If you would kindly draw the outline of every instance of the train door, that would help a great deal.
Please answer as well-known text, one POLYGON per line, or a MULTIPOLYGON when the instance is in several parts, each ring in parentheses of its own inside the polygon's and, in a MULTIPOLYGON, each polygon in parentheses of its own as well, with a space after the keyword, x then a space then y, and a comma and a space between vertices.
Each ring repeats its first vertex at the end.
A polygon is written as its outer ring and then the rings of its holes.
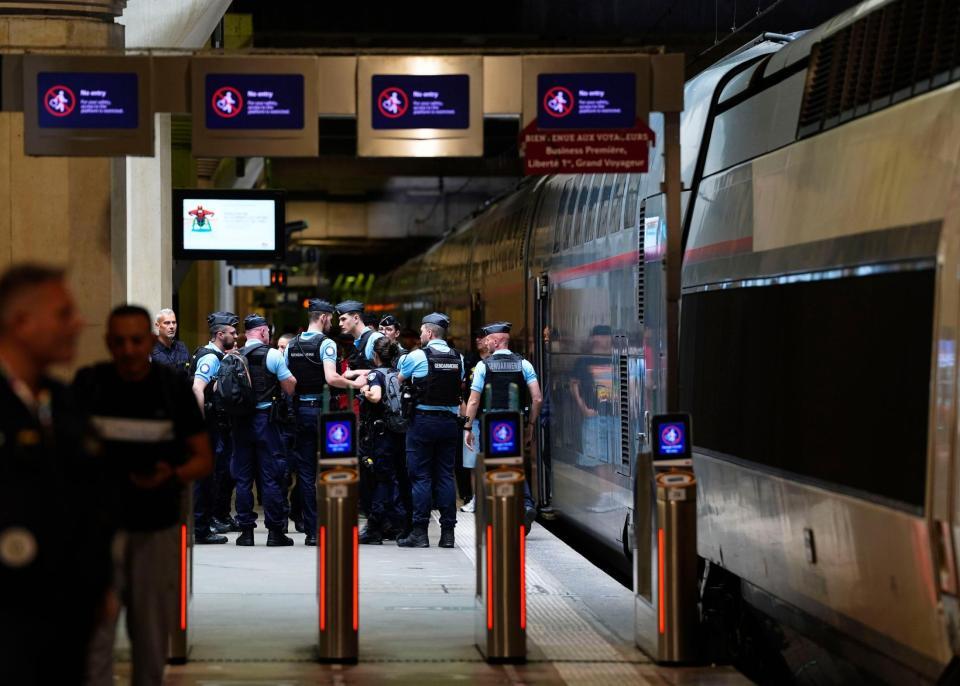
MULTIPOLYGON (((550 419, 551 405, 549 355, 550 340, 549 305, 549 280, 546 272, 542 272, 535 280, 534 327, 534 340, 533 353, 535 366, 540 372, 540 384, 544 397, 542 414, 545 418, 550 419)), ((549 509, 551 496, 550 431, 550 420, 540 423, 540 429, 537 433, 537 445, 538 465, 536 485, 537 492, 536 499, 542 509, 549 509)))

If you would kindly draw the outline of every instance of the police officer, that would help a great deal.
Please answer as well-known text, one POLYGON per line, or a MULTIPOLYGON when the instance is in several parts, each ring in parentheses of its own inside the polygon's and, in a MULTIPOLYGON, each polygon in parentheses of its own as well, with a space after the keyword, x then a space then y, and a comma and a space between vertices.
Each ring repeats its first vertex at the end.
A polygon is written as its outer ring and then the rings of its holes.
POLYGON ((362 382, 347 380, 337 372, 337 343, 326 335, 332 327, 333 304, 321 299, 311 299, 308 306, 309 317, 308 330, 292 338, 289 342, 284 352, 288 367, 296 379, 296 394, 293 399, 296 416, 295 450, 294 456, 303 506, 303 522, 306 535, 305 544, 315 546, 317 542, 316 484, 316 469, 318 434, 318 418, 322 408, 322 396, 327 385, 337 388, 361 388, 362 382))
POLYGON ((420 333, 422 347, 404 356, 399 365, 400 382, 410 381, 415 389, 417 402, 406 438, 407 467, 413 491, 413 530, 408 536, 398 539, 397 544, 402 547, 429 547, 427 531, 432 504, 434 500, 440 512, 441 534, 439 547, 453 548, 456 519, 456 494, 454 482, 454 469, 460 426, 458 416, 461 404, 461 383, 464 372, 463 358, 443 340, 451 320, 444 313, 432 313, 423 318, 420 333))
POLYGON ((204 416, 207 430, 214 453, 215 466, 214 473, 196 482, 194 486, 194 522, 195 542, 199 544, 221 544, 227 542, 227 537, 217 534, 240 529, 229 514, 229 500, 233 485, 230 475, 230 465, 233 449, 229 420, 220 409, 215 406, 213 392, 221 361, 227 352, 234 349, 236 343, 238 318, 232 312, 213 312, 208 315, 207 320, 211 338, 208 344, 197 349, 191 358, 190 369, 193 379, 192 385, 195 398, 204 416), (214 515, 225 515, 218 511, 218 504, 226 495, 226 516, 229 521, 222 521, 214 515))
POLYGON ((235 543, 242 546, 254 546, 253 530, 256 525, 257 515, 254 511, 253 489, 254 469, 259 469, 264 516, 268 531, 267 546, 290 546, 294 541, 284 533, 287 523, 286 501, 282 489, 285 471, 286 451, 280 425, 274 415, 274 404, 282 404, 281 392, 292 396, 296 386, 296 379, 288 368, 282 354, 274 348, 269 347, 270 335, 266 319, 258 314, 249 314, 244 321, 246 340, 242 353, 247 361, 250 377, 257 403, 253 416, 236 418, 233 425, 235 443, 232 470, 236 481, 237 519, 242 532, 235 543))
MULTIPOLYGON (((509 349, 511 323, 502 321, 489 324, 482 329, 482 333, 486 334, 485 345, 490 354, 482 361, 478 362, 474 370, 464 424, 464 442, 471 451, 475 448, 475 436, 472 430, 484 390, 488 384, 491 388, 491 410, 510 410, 510 385, 514 383, 519 394, 520 408, 526 415, 525 443, 532 441, 532 429, 538 417, 542 403, 542 395, 536 373, 531 363, 509 349)), ((537 514, 528 480, 525 484, 525 526, 528 532, 537 514)))
POLYGON ((384 336, 379 331, 375 331, 363 322, 364 304, 354 300, 340 302, 336 307, 339 314, 339 324, 342 332, 354 338, 354 348, 348 359, 350 369, 357 370, 373 369, 373 348, 375 341, 384 336))
POLYGON ((98 477, 98 460, 93 456, 70 391, 47 374, 50 365, 72 363, 79 337, 64 332, 76 331, 82 325, 62 270, 39 265, 23 264, 11 268, 0 277, 0 421, 0 683, 32 685, 83 683, 88 646, 98 614, 103 614, 110 578, 110 532, 104 507, 106 491, 98 477))
POLYGON ((395 316, 391 314, 383 317, 378 324, 378 331, 398 346, 399 354, 404 354, 408 352, 401 343, 400 338, 400 326, 399 322, 395 316))

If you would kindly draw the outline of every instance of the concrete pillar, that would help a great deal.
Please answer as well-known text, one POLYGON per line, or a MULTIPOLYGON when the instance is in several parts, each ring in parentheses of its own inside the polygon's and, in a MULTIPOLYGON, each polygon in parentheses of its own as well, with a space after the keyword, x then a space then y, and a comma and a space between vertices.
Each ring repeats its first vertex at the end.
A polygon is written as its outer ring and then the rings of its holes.
MULTIPOLYGON (((125 263, 126 277, 125 300, 145 306, 152 312, 172 304, 173 287, 171 179, 171 123, 169 114, 157 114, 155 121, 155 156, 151 158, 127 158, 121 184, 115 179, 115 196, 124 195, 126 212, 114 214, 115 219, 122 216, 123 224, 114 226, 114 243, 123 242, 127 247, 125 263)), ((126 48, 168 48, 197 49, 204 45, 230 4, 230 0, 131 0, 119 21, 126 26, 125 42, 126 48)))
MULTIPOLYGON (((3 112, 0 116, 0 209, 0 269, 27 259, 65 265, 87 323, 79 333, 78 362, 85 363, 104 356, 103 336, 106 316, 112 304, 117 273, 111 260, 111 163, 109 159, 83 158, 28 157, 23 152, 23 113, 3 112)), ((83 0, 72 7, 73 13, 59 13, 66 5, 61 2, 0 2, 0 47, 9 50, 26 50, 96 48, 115 48, 123 46, 123 27, 113 23, 112 18, 120 13, 123 3, 117 0, 83 0)))

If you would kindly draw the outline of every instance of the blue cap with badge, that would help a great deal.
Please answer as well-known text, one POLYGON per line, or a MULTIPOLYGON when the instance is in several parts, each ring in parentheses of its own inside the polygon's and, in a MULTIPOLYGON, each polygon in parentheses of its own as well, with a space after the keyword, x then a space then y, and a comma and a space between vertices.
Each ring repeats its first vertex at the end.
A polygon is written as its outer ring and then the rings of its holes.
POLYGON ((244 330, 247 331, 268 325, 267 320, 261 315, 257 313, 248 314, 244 321, 244 330))
POLYGON ((211 329, 218 326, 236 326, 239 322, 238 316, 231 312, 223 311, 219 311, 208 314, 207 321, 208 325, 211 329))
POLYGON ((337 304, 336 309, 340 314, 354 313, 354 312, 362 314, 364 311, 364 303, 354 300, 348 300, 337 304))
POLYGON ((502 321, 498 321, 487 325, 482 328, 481 331, 483 335, 487 336, 498 333, 510 333, 512 325, 510 322, 502 321))
POLYGON ((447 329, 450 324, 450 319, 446 314, 435 312, 425 316, 422 320, 422 324, 432 324, 447 329))
POLYGON ((335 309, 333 305, 326 300, 314 298, 309 301, 308 311, 312 313, 315 312, 328 313, 332 314, 335 309))

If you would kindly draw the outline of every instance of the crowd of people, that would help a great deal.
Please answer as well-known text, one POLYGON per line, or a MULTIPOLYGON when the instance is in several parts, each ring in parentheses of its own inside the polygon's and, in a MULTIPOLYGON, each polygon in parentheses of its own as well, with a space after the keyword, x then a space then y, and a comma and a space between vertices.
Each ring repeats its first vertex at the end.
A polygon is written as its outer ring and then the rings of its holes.
MULTIPOLYGON (((541 408, 541 391, 532 365, 509 349, 510 322, 494 322, 474 334, 475 349, 464 356, 446 341, 450 317, 437 311, 422 318, 418 347, 407 352, 399 343, 400 325, 394 316, 383 317, 375 330, 358 301, 310 300, 304 331, 273 339, 268 320, 255 312, 241 319, 229 311, 208 315, 209 340, 191 355, 177 334, 176 313, 164 308, 153 318, 144 308, 125 304, 110 311, 105 339, 110 361, 80 369, 69 386, 55 381, 49 369, 72 363, 81 320, 61 269, 21 264, 0 275, 0 390, 6 410, 0 417, 0 589, 0 683, 113 683, 113 649, 119 607, 124 606, 131 644, 134 684, 160 684, 166 660, 168 636, 174 624, 178 575, 177 547, 184 519, 184 488, 193 487, 193 542, 202 545, 228 543, 227 532, 237 532, 236 545, 254 546, 260 503, 269 547, 294 545, 288 527, 291 520, 307 546, 317 545, 316 479, 319 414, 329 409, 352 409, 360 414, 361 509, 367 520, 359 542, 375 546, 394 539, 399 547, 428 548, 431 510, 439 511, 439 547, 454 548, 458 490, 466 513, 473 510, 472 468, 477 457, 480 396, 489 388, 487 409, 507 409, 511 384, 518 388, 527 420, 527 440, 541 408), (341 356, 333 329, 353 342, 341 356), (57 645, 58 659, 50 660, 49 646, 57 645)), ((525 493, 527 530, 537 514, 528 486, 525 493)))

